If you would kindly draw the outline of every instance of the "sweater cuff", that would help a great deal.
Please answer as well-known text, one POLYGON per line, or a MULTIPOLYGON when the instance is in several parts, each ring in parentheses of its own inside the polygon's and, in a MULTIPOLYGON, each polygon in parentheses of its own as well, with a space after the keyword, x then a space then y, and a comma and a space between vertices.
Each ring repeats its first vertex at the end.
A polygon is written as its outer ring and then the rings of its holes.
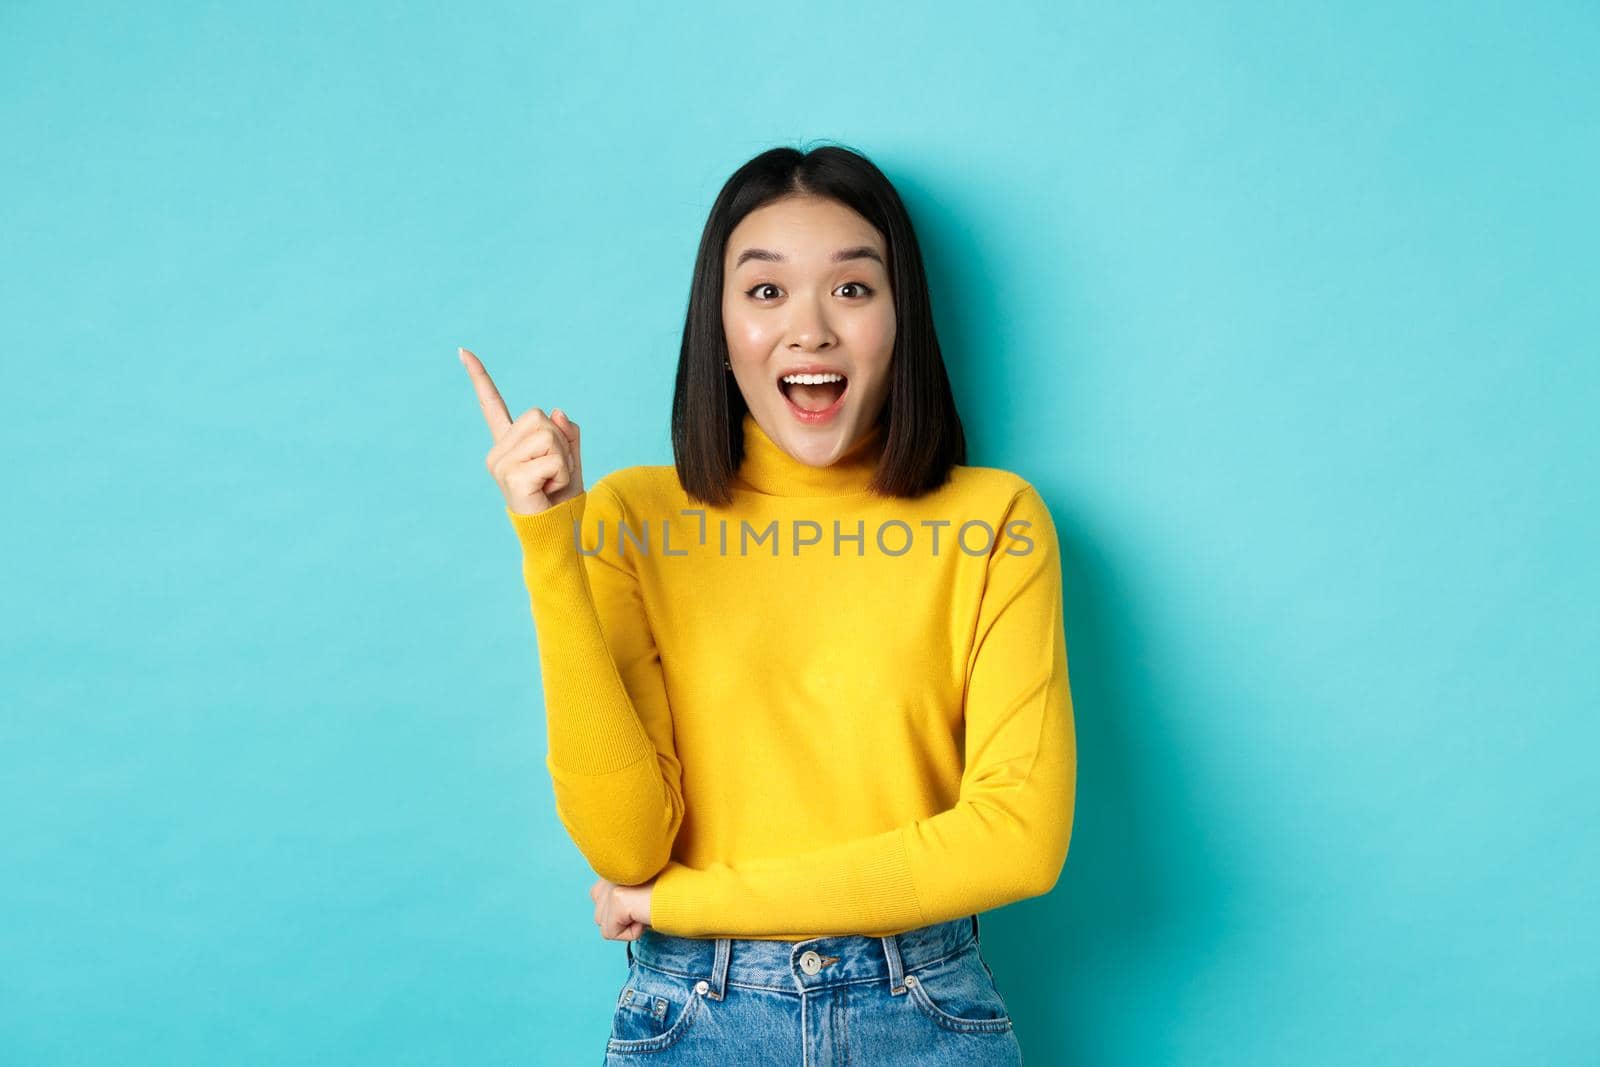
POLYGON ((547 559, 570 545, 575 553, 578 546, 579 528, 588 494, 587 490, 535 514, 512 512, 508 506, 504 509, 521 546, 525 558, 531 561, 547 559))
POLYGON ((675 936, 695 936, 702 924, 696 922, 696 917, 704 914, 704 903, 694 889, 697 875, 701 873, 676 861, 670 861, 655 877, 650 898, 651 927, 659 932, 675 936))

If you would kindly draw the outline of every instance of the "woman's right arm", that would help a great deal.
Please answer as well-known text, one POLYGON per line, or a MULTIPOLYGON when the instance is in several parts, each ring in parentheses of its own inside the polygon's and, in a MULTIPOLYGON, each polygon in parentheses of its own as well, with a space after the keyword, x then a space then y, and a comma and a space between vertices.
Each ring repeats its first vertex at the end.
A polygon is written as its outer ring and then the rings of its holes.
POLYGON ((630 560, 608 560, 595 549, 598 532, 610 526, 614 540, 622 515, 621 501, 602 478, 591 494, 583 489, 579 428, 557 409, 552 417, 533 407, 514 420, 482 363, 465 348, 459 358, 468 371, 494 442, 485 461, 506 501, 506 512, 522 546, 522 568, 535 625, 544 690, 549 750, 545 759, 555 788, 557 815, 597 875, 624 886, 646 882, 666 864, 683 817, 680 768, 674 751, 671 719, 659 657, 630 560), (581 555, 574 539, 581 531, 586 549, 581 555))
POLYGON ((535 627, 545 703, 549 751, 545 761, 553 782, 558 817, 597 875, 629 886, 649 880, 667 864, 683 815, 681 769, 674 750, 671 716, 658 652, 630 559, 616 555, 617 532, 624 518, 621 502, 605 482, 534 515, 505 511, 522 546, 522 571, 535 627), (580 555, 575 539, 581 536, 584 552, 580 555), (597 551, 602 530, 605 551, 597 551))

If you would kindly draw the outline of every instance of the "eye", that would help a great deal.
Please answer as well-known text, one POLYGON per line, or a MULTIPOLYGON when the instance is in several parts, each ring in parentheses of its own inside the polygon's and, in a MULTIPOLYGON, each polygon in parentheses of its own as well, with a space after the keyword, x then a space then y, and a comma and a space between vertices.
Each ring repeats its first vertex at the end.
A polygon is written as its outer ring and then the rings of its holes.
MULTIPOLYGON (((863 282, 847 282, 840 286, 841 289, 852 288, 860 291, 859 295, 852 299, 864 299, 873 294, 874 290, 863 282)), ((759 283, 745 291, 746 295, 764 303, 769 298, 756 296, 757 292, 765 289, 775 289, 779 288, 771 283, 759 283)))

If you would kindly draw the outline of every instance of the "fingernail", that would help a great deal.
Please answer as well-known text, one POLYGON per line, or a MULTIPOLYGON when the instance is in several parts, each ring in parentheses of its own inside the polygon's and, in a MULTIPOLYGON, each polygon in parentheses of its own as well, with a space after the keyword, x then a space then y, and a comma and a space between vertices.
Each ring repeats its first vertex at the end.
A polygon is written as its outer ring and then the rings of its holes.
POLYGON ((552 410, 552 416, 560 416, 564 417, 561 409, 557 408, 552 410))

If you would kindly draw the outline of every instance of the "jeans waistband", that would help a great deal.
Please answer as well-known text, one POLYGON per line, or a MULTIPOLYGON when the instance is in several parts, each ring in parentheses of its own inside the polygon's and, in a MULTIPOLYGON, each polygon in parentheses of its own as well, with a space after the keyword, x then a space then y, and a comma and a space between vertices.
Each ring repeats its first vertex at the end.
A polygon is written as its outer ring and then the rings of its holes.
POLYGON ((799 993, 836 985, 887 978, 894 993, 904 992, 903 973, 954 955, 978 939, 978 918, 975 914, 887 936, 845 935, 823 936, 798 941, 740 938, 687 938, 664 934, 646 925, 637 940, 626 942, 629 961, 681 977, 706 980, 708 997, 721 1000, 728 984, 799 993))

